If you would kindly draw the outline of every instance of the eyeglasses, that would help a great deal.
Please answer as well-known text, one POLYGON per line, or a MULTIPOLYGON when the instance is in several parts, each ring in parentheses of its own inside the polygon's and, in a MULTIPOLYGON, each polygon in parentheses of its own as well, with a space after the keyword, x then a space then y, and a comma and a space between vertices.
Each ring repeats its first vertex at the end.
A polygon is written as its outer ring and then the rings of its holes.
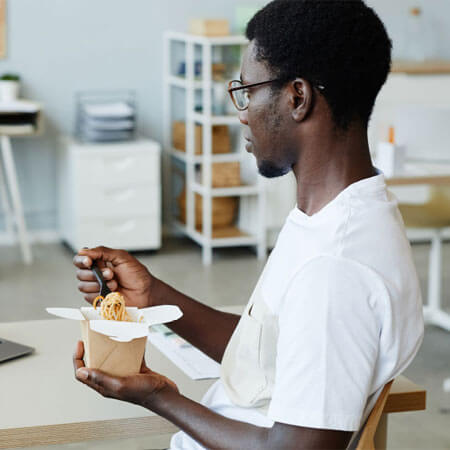
POLYGON ((271 83, 280 80, 276 79, 266 81, 247 85, 245 85, 239 80, 233 80, 229 82, 228 87, 228 91, 235 107, 240 111, 243 111, 247 109, 249 105, 249 88, 251 88, 271 83))
MULTIPOLYGON (((274 79, 257 83, 245 85, 239 80, 233 80, 229 82, 228 87, 228 91, 235 107, 240 111, 244 111, 248 108, 250 99, 249 96, 249 89, 274 82, 281 81, 281 79, 274 79)), ((321 85, 316 85, 317 89, 322 90, 325 88, 321 85)))

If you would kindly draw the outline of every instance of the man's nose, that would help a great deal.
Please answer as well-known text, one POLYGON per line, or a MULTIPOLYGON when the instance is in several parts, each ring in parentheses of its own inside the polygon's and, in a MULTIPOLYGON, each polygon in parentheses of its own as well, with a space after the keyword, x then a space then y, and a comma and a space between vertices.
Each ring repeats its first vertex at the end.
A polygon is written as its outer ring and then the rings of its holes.
POLYGON ((238 115, 240 122, 244 125, 248 125, 248 111, 247 109, 243 111, 239 111, 238 115))

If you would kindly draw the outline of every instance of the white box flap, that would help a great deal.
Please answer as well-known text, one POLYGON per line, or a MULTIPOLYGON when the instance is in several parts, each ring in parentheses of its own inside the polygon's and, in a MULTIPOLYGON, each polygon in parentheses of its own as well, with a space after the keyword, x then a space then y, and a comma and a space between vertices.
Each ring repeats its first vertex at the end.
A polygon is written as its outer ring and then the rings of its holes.
POLYGON ((89 320, 89 325, 92 330, 110 337, 112 339, 121 342, 128 342, 134 339, 148 336, 148 325, 145 323, 128 322, 108 320, 89 320))
POLYGON ((150 326, 158 324, 162 324, 177 320, 182 317, 183 313, 179 307, 174 305, 160 305, 162 306, 157 306, 140 309, 139 312, 144 318, 144 322, 150 326))
POLYGON ((85 319, 80 309, 76 308, 45 308, 48 313, 62 318, 74 320, 85 320, 85 319))

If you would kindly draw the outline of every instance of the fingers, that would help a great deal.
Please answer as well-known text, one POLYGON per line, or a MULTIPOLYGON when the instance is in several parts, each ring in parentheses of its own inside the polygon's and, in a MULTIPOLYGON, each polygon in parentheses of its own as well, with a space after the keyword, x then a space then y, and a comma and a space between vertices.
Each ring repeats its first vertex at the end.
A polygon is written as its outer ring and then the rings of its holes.
MULTIPOLYGON (((96 282, 96 278, 92 270, 88 270, 78 269, 76 272, 76 276, 78 280, 85 282, 96 282)), ((113 271, 109 268, 105 268, 102 270, 102 274, 105 280, 112 280, 114 276, 114 275, 113 271)))
POLYGON ((91 267, 92 265, 92 260, 93 259, 88 256, 84 255, 76 254, 73 259, 73 264, 77 267, 81 269, 87 269, 91 267))
POLYGON ((84 353, 84 346, 82 341, 78 341, 76 347, 75 351, 73 355, 73 363, 75 373, 78 369, 85 367, 83 359, 84 353))
MULTIPOLYGON (((100 289, 99 285, 94 283, 90 284, 88 284, 88 286, 83 285, 82 286, 80 282, 79 289, 84 295, 84 299, 88 302, 92 304, 95 299, 99 294, 100 289)), ((116 281, 112 281, 107 283, 107 285, 112 292, 117 292, 119 289, 118 283, 116 281)))
POLYGON ((118 377, 111 376, 102 371, 94 369, 88 369, 84 367, 80 367, 80 368, 76 370, 75 377, 81 382, 87 385, 98 392, 102 395, 107 397, 111 397, 118 398, 123 384, 122 379, 118 377))
POLYGON ((149 373, 152 371, 146 366, 145 359, 144 357, 141 364, 140 373, 149 373))
MULTIPOLYGON (((98 283, 96 282, 80 282, 78 285, 78 289, 83 293, 89 294, 90 293, 97 293, 97 296, 98 295, 100 287, 98 283)), ((117 282, 116 281, 112 281, 107 283, 107 285, 111 291, 116 291, 118 286, 117 282)))
POLYGON ((85 294, 84 297, 85 301, 86 301, 91 304, 93 303, 95 299, 98 295, 98 289, 97 292, 93 294, 85 294))
MULTIPOLYGON (((84 249, 80 250, 79 255, 81 257, 87 257, 93 260, 102 261, 103 263, 110 262, 115 266, 126 262, 133 258, 129 253, 123 250, 113 249, 101 246, 90 249, 84 249)), ((105 267, 105 265, 102 266, 105 267)))
MULTIPOLYGON (((88 302, 92 303, 95 298, 98 294, 100 290, 100 287, 92 271, 79 268, 76 272, 76 278, 81 281, 78 285, 79 291, 83 293, 88 295, 88 298, 84 297, 88 302), (94 294, 96 295, 91 296, 88 294, 94 294)), ((114 271, 110 268, 106 267, 101 271, 104 277, 110 290, 114 292, 118 290, 118 284, 116 280, 114 280, 114 271)))
POLYGON ((78 283, 78 289, 82 292, 86 294, 92 293, 96 293, 96 295, 98 295, 100 287, 98 283, 94 282, 82 282, 78 283))

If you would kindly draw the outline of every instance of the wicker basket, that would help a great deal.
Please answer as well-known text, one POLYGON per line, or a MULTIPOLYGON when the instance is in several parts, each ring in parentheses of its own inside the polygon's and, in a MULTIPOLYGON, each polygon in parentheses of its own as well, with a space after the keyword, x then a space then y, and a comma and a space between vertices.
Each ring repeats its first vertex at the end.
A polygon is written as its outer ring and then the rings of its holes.
MULTIPOLYGON (((212 199, 212 229, 227 227, 233 224, 236 217, 238 206, 238 197, 216 197, 212 199)), ((195 225, 198 230, 202 227, 203 211, 203 207, 202 196, 198 194, 195 194, 195 225)), ((178 198, 178 203, 180 214, 180 218, 181 222, 186 223, 186 190, 184 189, 178 198)))
MULTIPOLYGON (((222 162, 220 163, 212 163, 212 188, 232 187, 241 186, 240 167, 240 162, 222 162)), ((198 177, 198 181, 201 182, 202 178, 202 172, 203 171, 199 170, 198 177)))
MULTIPOLYGON (((229 153, 231 148, 229 130, 227 125, 216 125, 212 127, 212 153, 216 154, 223 153, 229 153)), ((177 150, 182 151, 186 151, 186 126, 185 122, 175 121, 173 124, 172 134, 173 132, 173 147, 177 150)), ((194 129, 195 139, 195 154, 202 154, 202 149, 203 145, 202 140, 202 125, 196 124, 194 129)))

